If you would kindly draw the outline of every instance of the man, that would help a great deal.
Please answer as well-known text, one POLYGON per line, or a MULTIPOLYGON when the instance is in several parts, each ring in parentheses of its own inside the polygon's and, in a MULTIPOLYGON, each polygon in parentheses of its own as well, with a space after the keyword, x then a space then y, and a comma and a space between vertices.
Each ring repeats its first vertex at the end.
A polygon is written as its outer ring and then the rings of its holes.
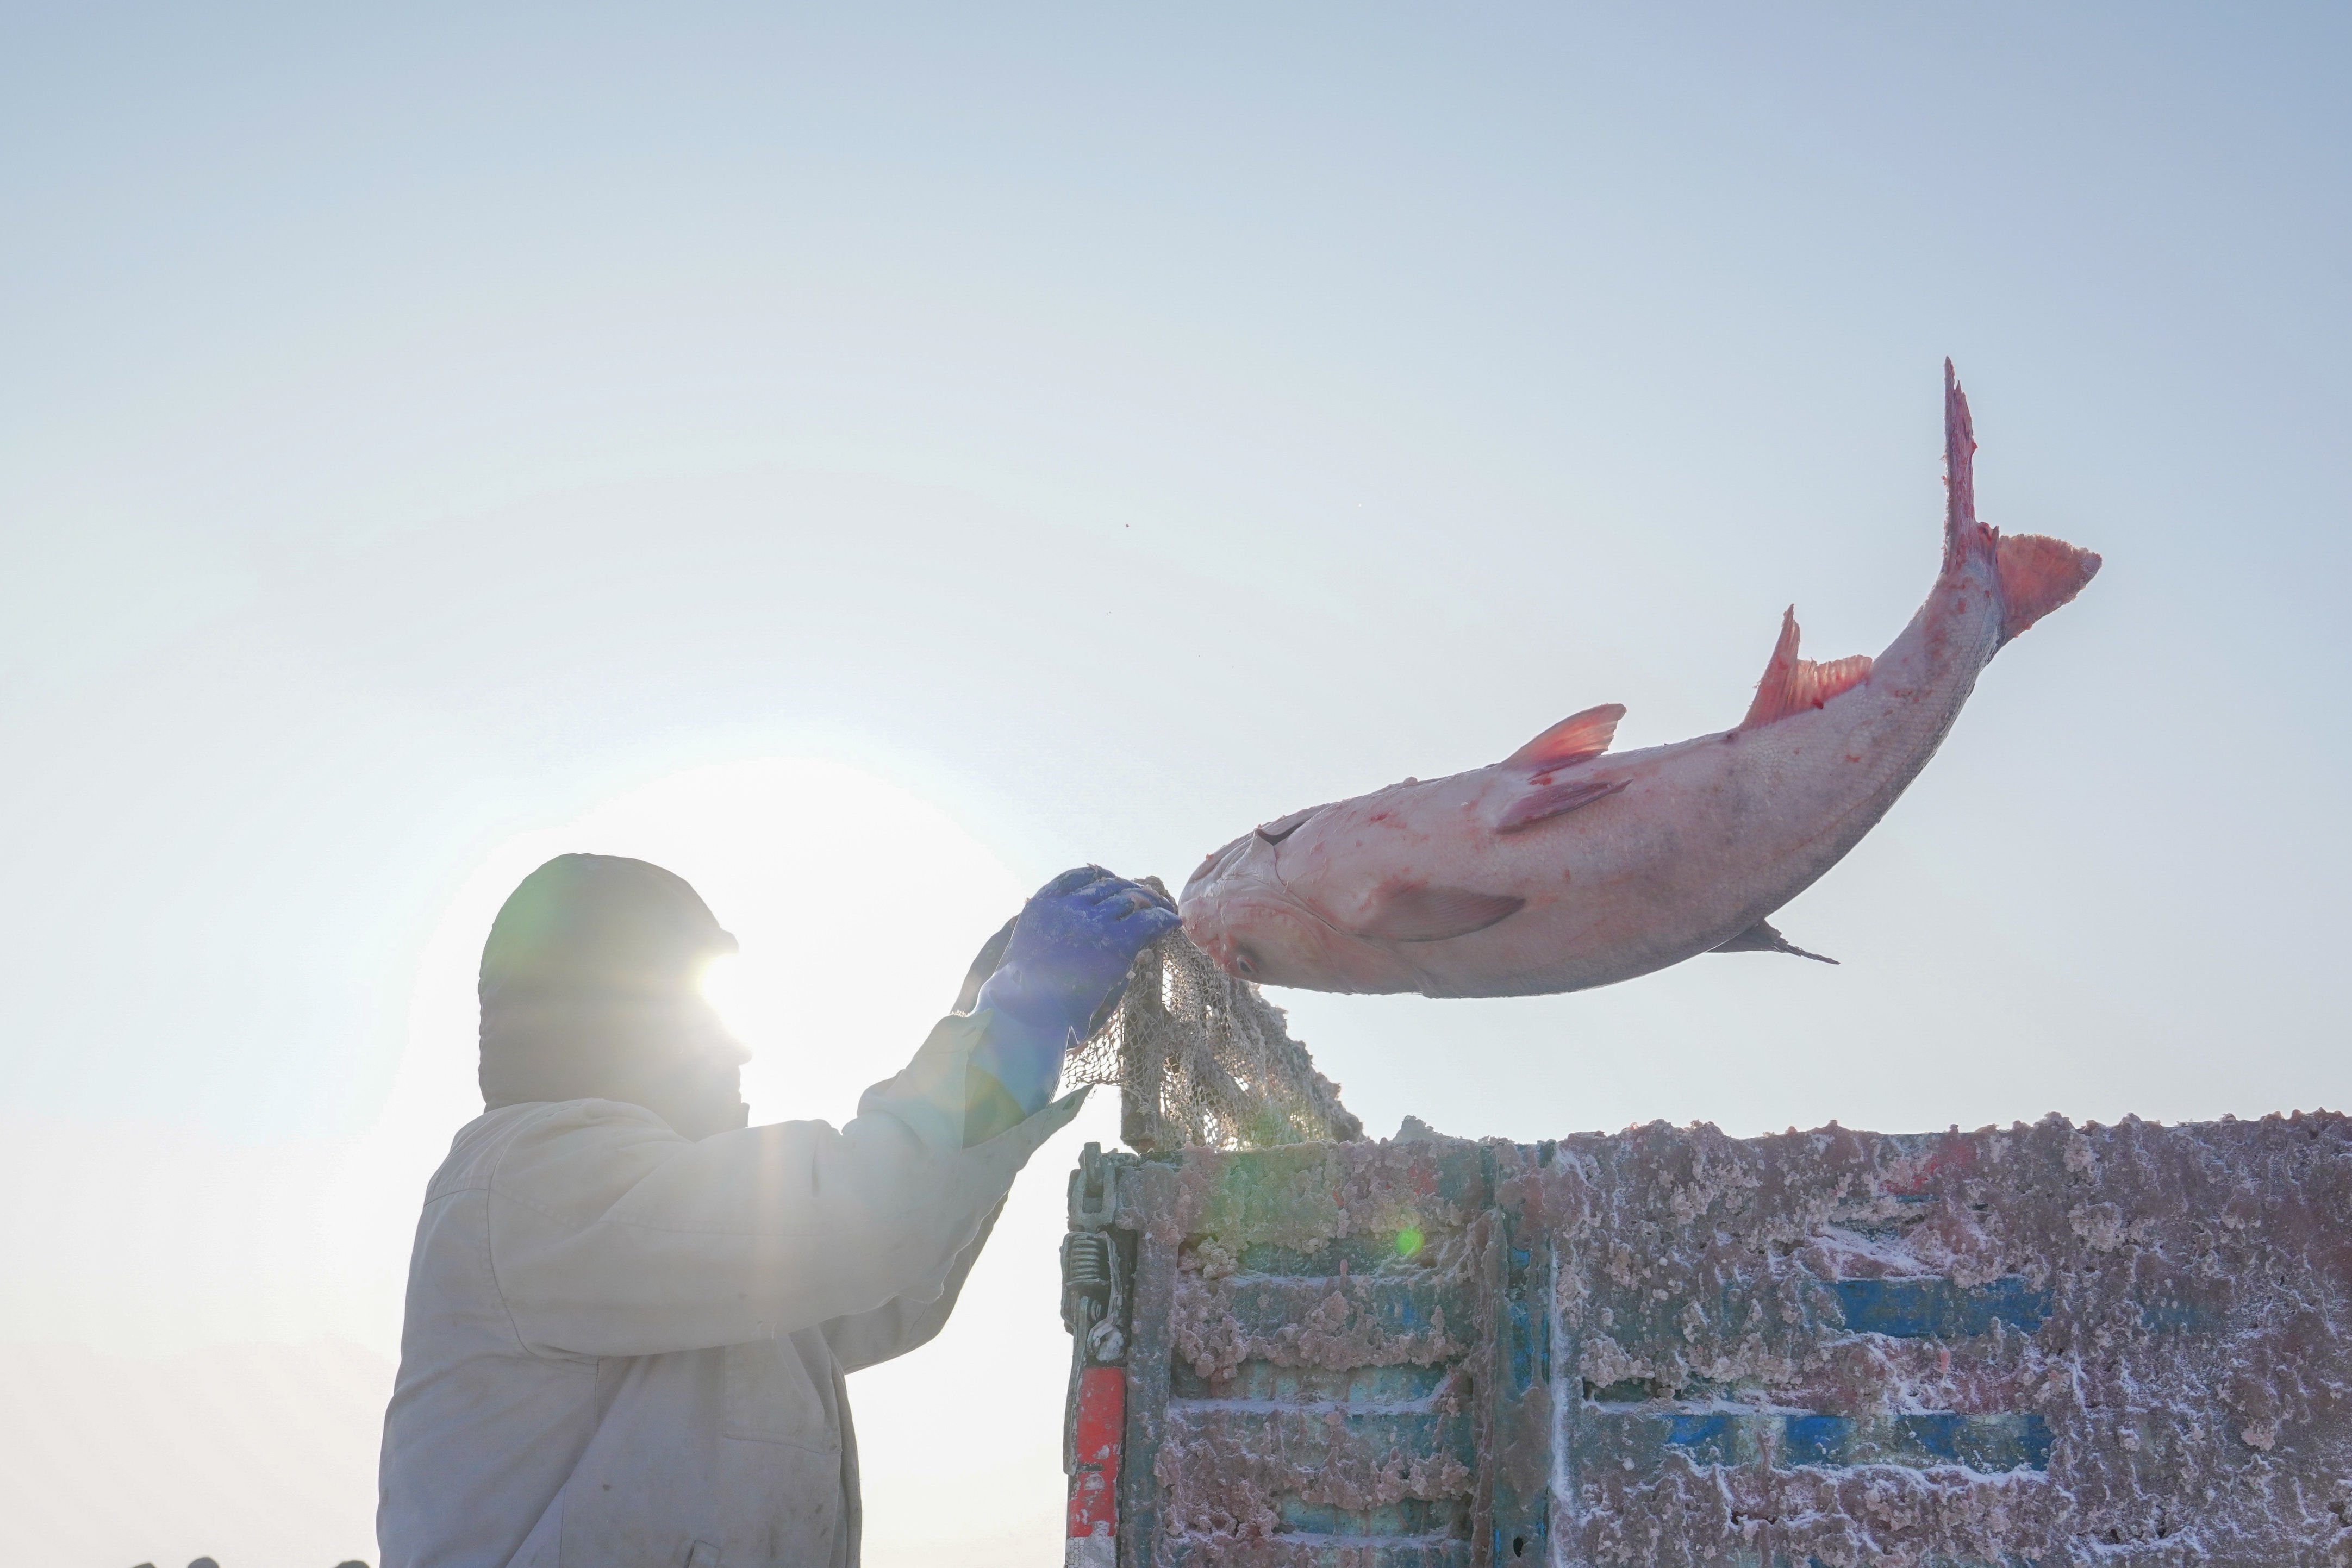
POLYGON ((699 995, 701 971, 736 945, 686 882, 646 862, 566 854, 526 877, 495 920, 480 969, 482 1115, 459 1132, 429 1188, 413 1254, 399 1375, 386 1419, 378 1531, 385 1568, 854 1568, 859 1554, 859 1485, 843 1375, 918 1347, 943 1325, 1011 1181, 1033 1151, 1074 1114, 1079 1096, 1049 1104, 1064 1052, 1114 1004, 1134 954, 1177 923, 1165 897, 1088 866, 1055 878, 982 951, 959 1002, 898 1075, 866 1091, 853 1121, 748 1127, 738 1079, 746 1054, 699 995))

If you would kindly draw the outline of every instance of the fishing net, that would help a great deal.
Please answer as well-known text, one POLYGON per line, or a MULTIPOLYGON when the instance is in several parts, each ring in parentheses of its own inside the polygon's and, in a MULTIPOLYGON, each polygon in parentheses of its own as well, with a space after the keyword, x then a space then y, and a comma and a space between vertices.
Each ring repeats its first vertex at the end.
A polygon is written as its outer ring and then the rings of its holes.
POLYGON ((1284 1011, 1265 1000, 1255 985, 1230 977, 1179 928, 1138 956, 1125 995, 1108 1022, 1066 1063, 1066 1084, 1117 1084, 1122 1094, 1122 1141, 1146 1155, 1194 1146, 1234 1148, 1363 1138, 1362 1124, 1339 1103, 1339 1088, 1317 1071, 1306 1048, 1288 1035, 1284 1011))

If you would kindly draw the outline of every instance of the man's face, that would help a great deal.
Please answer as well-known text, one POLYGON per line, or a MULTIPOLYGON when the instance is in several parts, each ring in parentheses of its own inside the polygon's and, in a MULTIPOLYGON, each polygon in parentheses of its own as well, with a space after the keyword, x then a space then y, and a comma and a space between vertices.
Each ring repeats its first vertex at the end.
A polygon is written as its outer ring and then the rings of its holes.
POLYGON ((740 1070, 751 1054, 727 1028, 715 1009, 698 994, 688 993, 666 1003, 644 1006, 642 1018, 630 1020, 635 1045, 625 1098, 656 1113, 683 1137, 695 1140, 745 1125, 749 1115, 740 1093, 740 1070))

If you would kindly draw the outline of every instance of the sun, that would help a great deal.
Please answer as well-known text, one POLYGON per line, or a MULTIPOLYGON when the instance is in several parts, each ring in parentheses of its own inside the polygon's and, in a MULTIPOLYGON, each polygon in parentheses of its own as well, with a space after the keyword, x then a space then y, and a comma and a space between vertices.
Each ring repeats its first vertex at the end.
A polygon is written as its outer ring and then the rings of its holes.
POLYGON ((708 962, 699 979, 699 991, 733 1033, 741 1038, 756 1027, 751 1022, 752 1015, 744 990, 740 952, 719 955, 708 962))
POLYGON ((636 856, 667 867, 693 883, 741 948, 706 974, 706 993, 754 1055, 743 1076, 755 1121, 812 1116, 845 1120, 865 1086, 897 1071, 951 1003, 974 952, 1021 902, 1022 883, 989 847, 947 813, 903 787, 844 764, 813 759, 771 759, 694 768, 664 778, 597 807, 569 825, 565 848, 636 856))

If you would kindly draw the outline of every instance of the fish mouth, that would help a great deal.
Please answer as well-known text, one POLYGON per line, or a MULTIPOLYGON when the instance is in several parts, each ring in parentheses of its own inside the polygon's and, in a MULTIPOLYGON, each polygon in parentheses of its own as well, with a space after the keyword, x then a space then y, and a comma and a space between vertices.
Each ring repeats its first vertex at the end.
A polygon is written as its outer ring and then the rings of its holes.
POLYGON ((1211 853, 1187 882, 1178 904, 1187 936, 1229 974, 1251 982, 1278 985, 1312 984, 1313 962, 1301 966, 1292 949, 1303 946, 1309 953, 1327 954, 1333 938, 1343 936, 1300 902, 1281 879, 1271 842, 1254 831, 1211 853))

